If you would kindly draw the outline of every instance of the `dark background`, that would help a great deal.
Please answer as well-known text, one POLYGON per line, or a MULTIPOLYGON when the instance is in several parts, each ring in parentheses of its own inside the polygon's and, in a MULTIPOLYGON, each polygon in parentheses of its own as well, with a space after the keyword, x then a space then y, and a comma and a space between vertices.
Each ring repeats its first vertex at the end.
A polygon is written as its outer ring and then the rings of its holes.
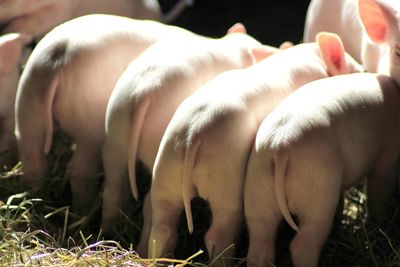
MULTIPOLYGON (((229 27, 237 22, 241 22, 246 26, 248 33, 263 43, 276 46, 287 40, 297 44, 302 40, 305 16, 310 0, 194 0, 194 5, 185 9, 185 10, 172 24, 186 28, 200 34, 212 37, 220 37, 224 35, 229 27)), ((178 1, 176 0, 159 0, 160 5, 164 14, 178 1)))

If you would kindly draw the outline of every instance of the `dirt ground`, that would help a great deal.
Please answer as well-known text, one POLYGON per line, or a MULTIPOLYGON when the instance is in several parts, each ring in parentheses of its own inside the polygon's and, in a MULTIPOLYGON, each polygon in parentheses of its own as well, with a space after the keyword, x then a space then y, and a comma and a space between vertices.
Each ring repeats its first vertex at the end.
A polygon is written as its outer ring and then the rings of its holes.
MULTIPOLYGON (((263 43, 276 46, 287 40, 298 43, 302 40, 305 16, 310 0, 194 0, 194 5, 186 9, 172 24, 186 28, 200 34, 213 37, 219 37, 225 34, 226 30, 232 25, 237 22, 242 22, 246 27, 250 35, 251 35, 263 43)), ((165 14, 177 0, 159 0, 162 9, 165 14)))

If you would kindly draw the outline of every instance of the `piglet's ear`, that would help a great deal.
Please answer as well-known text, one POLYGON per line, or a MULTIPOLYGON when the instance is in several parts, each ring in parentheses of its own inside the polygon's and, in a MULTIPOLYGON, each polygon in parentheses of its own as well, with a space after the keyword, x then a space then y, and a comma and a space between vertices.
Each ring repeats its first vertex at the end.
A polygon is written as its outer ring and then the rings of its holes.
POLYGON ((4 76, 8 75, 16 68, 21 55, 22 51, 24 47, 31 39, 28 35, 16 33, 7 34, 0 37, 0 76, 4 76))
POLYGON ((381 43, 387 41, 388 34, 389 30, 389 25, 387 19, 384 17, 392 12, 389 12, 389 10, 382 9, 383 7, 374 0, 358 0, 358 14, 361 22, 367 34, 372 41, 377 43, 381 43))
POLYGON ((286 41, 282 43, 279 47, 279 49, 285 50, 286 49, 293 47, 294 45, 293 43, 289 41, 286 41))
POLYGON ((243 34, 247 33, 245 26, 241 23, 237 23, 235 24, 229 28, 227 33, 229 34, 234 33, 245 33, 243 34))
POLYGON ((255 62, 259 62, 264 59, 275 53, 279 51, 279 49, 271 46, 265 45, 262 46, 253 48, 250 49, 250 50, 255 62))
POLYGON ((324 32, 320 32, 316 37, 316 41, 318 44, 323 58, 330 74, 333 75, 344 74, 347 70, 345 58, 345 52, 344 47, 342 41, 338 35, 331 33, 324 32))

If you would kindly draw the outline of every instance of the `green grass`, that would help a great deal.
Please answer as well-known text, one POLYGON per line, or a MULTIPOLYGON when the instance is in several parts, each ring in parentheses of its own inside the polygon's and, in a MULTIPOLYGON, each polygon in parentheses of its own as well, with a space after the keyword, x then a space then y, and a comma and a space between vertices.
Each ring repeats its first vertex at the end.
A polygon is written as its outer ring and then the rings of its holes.
MULTIPOLYGON (((69 210, 70 193, 65 175, 65 168, 71 153, 67 139, 58 138, 58 144, 54 148, 49 159, 52 167, 44 185, 39 191, 33 193, 22 187, 20 179, 21 173, 19 164, 12 171, 0 173, 0 266, 116 266, 183 265, 187 264, 201 266, 210 264, 206 253, 199 250, 205 250, 203 236, 211 222, 211 213, 205 202, 198 199, 193 201, 195 232, 189 236, 183 214, 178 227, 178 245, 175 251, 175 257, 183 260, 171 259, 142 259, 135 253, 134 248, 139 238, 141 226, 141 204, 132 200, 128 215, 121 213, 120 220, 115 224, 119 234, 112 239, 104 237, 99 229, 101 198, 97 198, 90 213, 83 218, 69 210)), ((397 200, 393 200, 390 217, 379 226, 365 223, 365 196, 361 190, 353 189, 346 195, 345 210, 342 218, 338 220, 321 254, 320 266, 400 266, 400 217, 397 200)), ((288 244, 294 233, 287 225, 282 225, 279 230, 277 245, 277 266, 291 266, 288 244)), ((238 265, 245 262, 247 242, 246 231, 244 230, 240 241, 236 244, 238 265)), ((139 168, 139 180, 143 181, 141 188, 148 187, 149 177, 144 168, 139 168)))

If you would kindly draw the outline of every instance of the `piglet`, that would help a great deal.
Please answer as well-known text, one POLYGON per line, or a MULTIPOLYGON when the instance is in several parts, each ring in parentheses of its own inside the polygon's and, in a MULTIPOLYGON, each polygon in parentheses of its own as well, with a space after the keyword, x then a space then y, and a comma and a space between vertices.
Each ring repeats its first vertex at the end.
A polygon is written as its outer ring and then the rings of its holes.
POLYGON ((110 232, 113 221, 117 214, 117 207, 124 207, 123 203, 129 194, 128 169, 132 194, 137 200, 138 194, 136 183, 135 164, 137 158, 141 159, 148 168, 152 169, 161 139, 172 116, 180 102, 203 84, 219 73, 231 69, 248 67, 267 55, 277 52, 277 48, 263 46, 247 34, 242 24, 236 24, 229 29, 227 36, 219 39, 214 39, 203 37, 185 41, 160 42, 151 46, 142 55, 132 62, 124 73, 120 77, 110 98, 106 114, 106 139, 103 151, 103 163, 106 179, 103 197, 103 231, 110 232), (251 50, 257 48, 256 54, 251 50))
MULTIPOLYGON (((112 1, 106 0, 88 0, 84 1, 78 0, 65 1, 53 0, 36 0, 32 1, 18 0, 4 0, 0 2, 0 34, 7 33, 18 33, 25 38, 14 38, 18 35, 7 35, 0 38, 0 46, 5 48, 0 48, 2 69, 0 75, 1 98, 0 115, 1 122, 0 129, 0 164, 2 168, 5 165, 9 166, 15 163, 16 142, 14 136, 14 101, 18 82, 20 75, 20 64, 26 62, 24 58, 19 56, 25 45, 35 38, 41 37, 54 27, 63 22, 82 15, 93 13, 107 13, 143 19, 152 19, 159 20, 161 16, 160 8, 156 0, 116 0, 112 1)), ((25 51, 30 50, 26 47, 25 51)))
MULTIPOLYGON (((317 38, 317 43, 298 45, 274 54, 255 65, 243 70, 232 70, 220 74, 183 101, 176 111, 163 136, 153 169, 153 180, 151 192, 152 224, 150 240, 156 240, 155 252, 149 245, 149 255, 161 256, 172 251, 175 245, 177 220, 181 209, 185 208, 189 231, 193 232, 193 226, 190 202, 191 198, 197 195, 208 201, 212 212, 212 223, 205 236, 205 241, 210 257, 217 256, 236 240, 243 218, 243 184, 248 156, 259 125, 264 117, 285 97, 304 83, 332 75, 359 71, 360 67, 352 58, 345 53, 339 38, 335 35, 324 33, 317 38)), ((223 255, 229 258, 233 253, 232 249, 223 255)), ((216 261, 220 265, 222 261, 216 261)))
POLYGON ((384 212, 384 204, 391 195, 395 184, 396 164, 400 150, 400 89, 391 77, 380 74, 358 73, 327 78, 304 85, 286 99, 267 116, 259 128, 249 160, 245 185, 245 211, 249 232, 250 243, 248 255, 248 266, 270 266, 274 260, 274 238, 278 224, 283 217, 297 232, 291 244, 291 255, 295 267, 308 267, 317 266, 321 249, 330 231, 341 191, 355 185, 362 183, 366 174, 368 178, 368 198, 369 212, 379 218, 384 212), (291 213, 298 217, 298 225, 292 220, 291 213))
POLYGON ((157 0, 115 0, 111 1, 107 0, 71 0, 67 1, 51 0, 37 0, 33 1, 19 0, 4 0, 0 2, 0 22, 3 26, 1 32, 19 32, 29 34, 36 37, 40 37, 58 25, 74 18, 85 15, 98 13, 105 14, 110 14, 139 19, 146 19, 161 20, 161 11, 157 0))
POLYGON ((84 211, 89 208, 96 193, 95 175, 101 168, 101 149, 105 135, 104 120, 107 102, 117 80, 128 64, 151 44, 167 38, 179 39, 184 37, 191 38, 194 34, 178 27, 169 26, 152 21, 142 21, 108 15, 88 15, 67 22, 57 27, 43 38, 34 50, 27 63, 19 84, 16 101, 16 123, 15 132, 26 181, 33 186, 39 186, 47 171, 45 155, 50 151, 54 128, 58 127, 75 141, 77 146, 73 156, 68 165, 68 170, 72 191, 72 204, 76 211, 84 211))
POLYGON ((2 170, 9 169, 16 161, 16 156, 17 150, 16 141, 14 135, 14 104, 17 85, 20 76, 19 67, 19 61, 24 45, 31 40, 31 36, 17 33, 12 34, 8 34, 0 36, 0 166, 0 171, 2 170))
POLYGON ((337 33, 342 39, 346 50, 370 72, 375 72, 392 75, 397 82, 400 82, 400 77, 397 70, 399 67, 398 55, 400 44, 400 2, 395 0, 312 0, 308 9, 306 17, 304 37, 304 42, 312 42, 319 31, 327 31, 337 33))

